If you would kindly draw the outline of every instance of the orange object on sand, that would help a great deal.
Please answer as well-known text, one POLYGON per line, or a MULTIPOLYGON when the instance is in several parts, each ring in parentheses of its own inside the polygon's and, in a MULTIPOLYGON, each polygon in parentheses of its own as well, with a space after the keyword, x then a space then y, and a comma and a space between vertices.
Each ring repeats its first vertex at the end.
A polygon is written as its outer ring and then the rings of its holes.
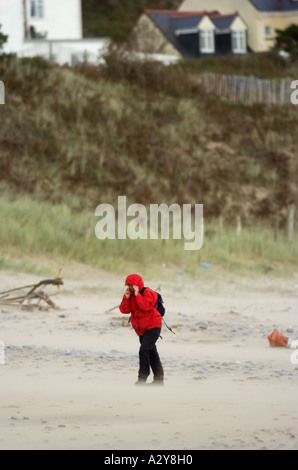
POLYGON ((267 337, 271 347, 287 347, 288 342, 288 338, 284 336, 276 329, 274 329, 274 331, 267 337))

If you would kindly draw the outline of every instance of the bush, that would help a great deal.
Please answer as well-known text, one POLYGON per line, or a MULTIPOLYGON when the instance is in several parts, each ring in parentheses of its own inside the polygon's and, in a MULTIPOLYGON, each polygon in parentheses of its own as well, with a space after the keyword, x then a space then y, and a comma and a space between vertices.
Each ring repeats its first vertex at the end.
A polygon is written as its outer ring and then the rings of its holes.
POLYGON ((2 26, 0 23, 0 53, 1 51, 2 50, 4 45, 7 41, 8 40, 8 36, 2 33, 1 30, 2 26))
POLYGON ((276 48, 283 50, 289 53, 293 60, 297 60, 298 56, 298 25, 293 24, 284 30, 276 30, 277 34, 276 41, 276 48))

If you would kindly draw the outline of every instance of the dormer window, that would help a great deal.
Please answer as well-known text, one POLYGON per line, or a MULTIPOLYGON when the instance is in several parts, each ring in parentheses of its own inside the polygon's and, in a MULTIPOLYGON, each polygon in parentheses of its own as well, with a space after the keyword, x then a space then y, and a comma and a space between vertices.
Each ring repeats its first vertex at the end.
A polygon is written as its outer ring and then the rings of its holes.
POLYGON ((233 31, 232 34, 232 47, 233 53, 239 54, 246 53, 247 51, 247 47, 246 32, 244 31, 233 31))
POLYGON ((201 53, 214 53, 215 51, 214 31, 212 30, 201 30, 200 33, 200 49, 201 53))
POLYGON ((30 12, 31 18, 43 18, 44 16, 44 4, 43 0, 31 0, 30 3, 30 12))

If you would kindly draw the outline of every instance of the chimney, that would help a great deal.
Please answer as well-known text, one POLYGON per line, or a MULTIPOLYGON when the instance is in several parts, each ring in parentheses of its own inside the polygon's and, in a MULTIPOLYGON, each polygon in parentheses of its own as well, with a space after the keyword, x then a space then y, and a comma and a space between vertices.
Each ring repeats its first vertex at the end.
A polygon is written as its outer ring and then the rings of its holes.
POLYGON ((283 0, 278 0, 279 10, 282 11, 284 10, 283 0))

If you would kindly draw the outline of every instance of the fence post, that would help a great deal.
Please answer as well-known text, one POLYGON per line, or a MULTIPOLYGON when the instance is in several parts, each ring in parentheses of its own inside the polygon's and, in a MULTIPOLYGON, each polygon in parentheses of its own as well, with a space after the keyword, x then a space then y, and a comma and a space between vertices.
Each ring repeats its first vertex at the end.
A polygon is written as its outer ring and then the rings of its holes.
POLYGON ((279 226, 279 216, 276 216, 274 220, 274 241, 276 242, 278 238, 279 226))
POLYGON ((241 235, 242 228, 241 217, 242 216, 238 215, 236 221, 236 235, 239 236, 241 235))
POLYGON ((5 103, 5 86, 3 82, 1 80, 0 83, 0 105, 6 104, 5 103))
POLYGON ((92 233, 93 222, 93 218, 91 217, 89 217, 88 221, 88 225, 86 229, 85 236, 85 243, 88 244, 92 233))
POLYGON ((285 92, 286 86, 285 79, 283 79, 281 80, 280 91, 280 103, 283 105, 285 102, 285 92))
POLYGON ((219 237, 221 238, 223 230, 223 216, 221 215, 220 214, 218 222, 219 224, 219 237))
POLYGON ((274 80, 262 79, 252 76, 247 77, 243 76, 230 75, 226 75, 210 72, 204 72, 202 75, 202 83, 207 93, 216 96, 225 98, 233 102, 238 102, 248 106, 250 106, 256 103, 262 103, 268 106, 275 105, 283 105, 290 104, 291 84, 291 79, 284 79, 274 80))
POLYGON ((287 214, 287 226, 288 238, 291 242, 293 240, 294 236, 294 231, 295 213, 295 206, 294 202, 293 202, 289 204, 287 214))

